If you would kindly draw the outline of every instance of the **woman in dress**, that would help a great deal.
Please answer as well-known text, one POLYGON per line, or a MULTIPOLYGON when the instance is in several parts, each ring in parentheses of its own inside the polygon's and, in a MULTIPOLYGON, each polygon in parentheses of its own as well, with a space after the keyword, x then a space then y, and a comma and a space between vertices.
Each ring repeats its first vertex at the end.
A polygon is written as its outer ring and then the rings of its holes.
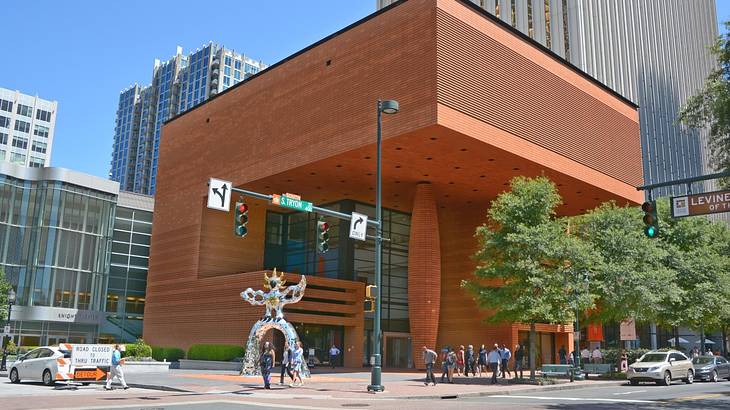
POLYGON ((465 370, 465 347, 462 345, 460 345, 459 350, 456 355, 457 355, 457 366, 456 370, 458 375, 461 376, 463 371, 465 370))
POLYGON ((294 375, 293 381, 290 385, 291 387, 304 385, 303 380, 301 374, 303 367, 303 350, 301 341, 297 341, 293 354, 290 360, 291 361, 292 371, 294 375), (297 378, 300 381, 297 384, 297 378))
POLYGON ((269 342, 265 342, 260 359, 261 372, 264 382, 264 389, 270 389, 270 384, 271 370, 273 367, 275 359, 275 353, 273 347, 269 342))

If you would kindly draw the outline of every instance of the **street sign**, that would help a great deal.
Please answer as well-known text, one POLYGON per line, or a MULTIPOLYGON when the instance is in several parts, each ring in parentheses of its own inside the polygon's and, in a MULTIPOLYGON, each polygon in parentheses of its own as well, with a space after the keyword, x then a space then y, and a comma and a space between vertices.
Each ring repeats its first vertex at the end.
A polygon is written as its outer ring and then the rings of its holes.
POLYGON ((363 241, 366 240, 366 230, 367 226, 368 216, 354 212, 352 214, 351 220, 349 237, 355 239, 363 241))
POLYGON ((93 380, 97 381, 102 379, 106 376, 106 372, 98 368, 92 369, 76 369, 74 372, 74 380, 93 380))
POLYGON ((699 194, 694 194, 670 198, 672 218, 710 214, 726 212, 730 212, 730 189, 723 191, 717 191, 699 194))
POLYGON ((207 208, 228 212, 229 210, 231 194, 232 182, 221 180, 214 178, 210 178, 209 184, 207 208))
POLYGON ((620 341, 632 341, 637 339, 635 323, 633 319, 629 319, 621 322, 620 325, 620 341))
POLYGON ((3 333, 8 334, 9 334, 11 329, 10 326, 11 325, 5 325, 3 331, 3 333))
POLYGON ((74 344, 72 348, 71 361, 71 365, 75 367, 86 367, 111 366, 113 349, 113 345, 89 344, 74 344))
POLYGON ((288 208, 306 212, 312 212, 313 203, 302 200, 294 196, 288 196, 288 194, 283 195, 273 195, 272 202, 273 204, 288 208))

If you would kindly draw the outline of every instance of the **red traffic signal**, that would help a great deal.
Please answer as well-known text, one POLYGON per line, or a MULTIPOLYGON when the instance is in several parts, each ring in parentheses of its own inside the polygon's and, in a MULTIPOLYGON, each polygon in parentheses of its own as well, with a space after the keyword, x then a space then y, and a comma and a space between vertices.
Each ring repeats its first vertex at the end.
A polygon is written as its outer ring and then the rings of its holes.
POLYGON ((241 238, 245 237, 247 233, 248 213, 249 207, 246 203, 242 202, 237 202, 235 206, 234 225, 234 235, 241 238))

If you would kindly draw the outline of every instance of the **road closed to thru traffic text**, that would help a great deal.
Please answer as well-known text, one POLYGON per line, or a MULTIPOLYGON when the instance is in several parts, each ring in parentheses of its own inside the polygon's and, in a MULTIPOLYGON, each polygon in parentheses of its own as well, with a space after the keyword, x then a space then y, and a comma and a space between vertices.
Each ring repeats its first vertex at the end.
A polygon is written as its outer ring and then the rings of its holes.
POLYGON ((113 347, 112 345, 92 344, 74 344, 73 346, 71 358, 72 366, 79 367, 100 367, 111 366, 113 347))

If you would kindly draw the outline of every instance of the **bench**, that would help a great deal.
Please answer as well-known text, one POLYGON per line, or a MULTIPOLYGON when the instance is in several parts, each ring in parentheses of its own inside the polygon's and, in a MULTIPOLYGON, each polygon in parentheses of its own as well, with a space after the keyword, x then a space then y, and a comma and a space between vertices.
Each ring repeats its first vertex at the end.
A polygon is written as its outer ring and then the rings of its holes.
POLYGON ((558 377, 570 377, 572 370, 572 366, 564 364, 563 365, 549 364, 544 364, 541 368, 541 372, 543 377, 549 377, 547 376, 558 377))
POLYGON ((585 373, 590 374, 607 374, 613 372, 613 364, 599 364, 585 363, 583 369, 585 373))

